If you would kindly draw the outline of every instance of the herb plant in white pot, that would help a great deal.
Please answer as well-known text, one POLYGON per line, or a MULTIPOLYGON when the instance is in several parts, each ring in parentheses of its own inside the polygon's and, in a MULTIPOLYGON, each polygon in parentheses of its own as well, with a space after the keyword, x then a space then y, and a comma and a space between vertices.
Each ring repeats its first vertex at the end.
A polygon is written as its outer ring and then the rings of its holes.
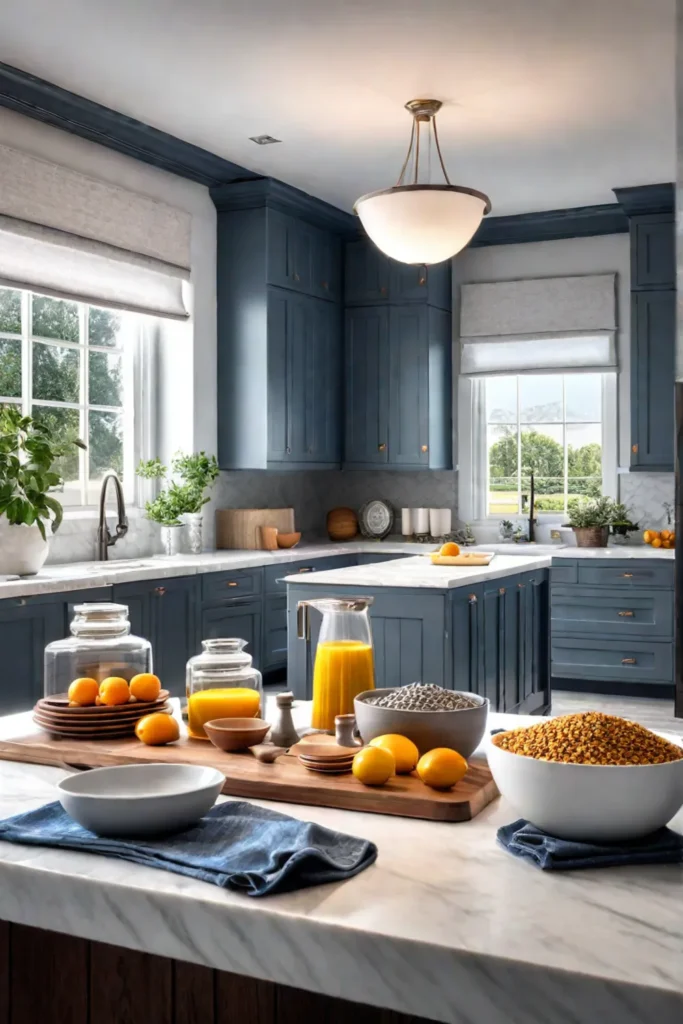
POLYGON ((188 455, 179 453, 172 459, 171 474, 158 458, 139 463, 137 474, 144 479, 168 479, 168 487, 145 506, 147 517, 161 525, 162 543, 166 554, 177 554, 181 551, 183 533, 187 532, 190 553, 202 553, 203 506, 211 499, 205 492, 215 481, 219 474, 219 468, 215 456, 207 456, 204 451, 188 455), (178 477, 180 482, 173 478, 178 477))
POLYGON ((61 503, 50 493, 62 483, 62 478, 54 467, 55 462, 70 451, 74 445, 84 449, 84 443, 77 439, 60 442, 55 440, 49 428, 12 406, 6 406, 0 410, 0 575, 28 575, 37 573, 45 562, 49 551, 48 535, 56 532, 62 520, 63 512, 61 503))

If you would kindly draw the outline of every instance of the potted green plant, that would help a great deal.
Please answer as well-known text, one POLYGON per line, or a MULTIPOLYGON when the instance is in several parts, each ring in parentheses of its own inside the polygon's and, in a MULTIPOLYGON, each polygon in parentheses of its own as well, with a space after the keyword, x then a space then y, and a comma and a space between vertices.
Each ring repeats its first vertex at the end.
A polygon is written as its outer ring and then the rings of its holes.
POLYGON ((61 503, 50 493, 63 482, 54 465, 59 458, 69 453, 74 445, 85 449, 84 443, 76 438, 58 442, 48 427, 12 406, 5 406, 0 411, 0 574, 17 575, 36 574, 46 560, 49 551, 48 534, 56 532, 62 520, 63 512, 61 503))
POLYGON ((629 539, 629 533, 640 531, 640 525, 632 521, 630 511, 626 505, 622 503, 615 503, 613 511, 613 520, 610 526, 610 531, 616 543, 627 543, 629 539))
POLYGON ((158 458, 139 463, 136 473, 143 479, 166 479, 169 485, 145 506, 147 518, 160 524, 164 551, 168 554, 178 554, 181 548, 182 528, 186 525, 189 536, 189 548, 192 553, 200 553, 202 549, 203 506, 210 500, 206 492, 220 474, 216 458, 203 451, 187 455, 178 452, 171 462, 171 472, 158 458))
POLYGON ((615 519, 615 511, 618 507, 617 503, 611 498, 604 496, 599 498, 585 499, 577 499, 569 503, 569 521, 566 525, 572 528, 576 537, 577 547, 607 547, 610 529, 615 519))

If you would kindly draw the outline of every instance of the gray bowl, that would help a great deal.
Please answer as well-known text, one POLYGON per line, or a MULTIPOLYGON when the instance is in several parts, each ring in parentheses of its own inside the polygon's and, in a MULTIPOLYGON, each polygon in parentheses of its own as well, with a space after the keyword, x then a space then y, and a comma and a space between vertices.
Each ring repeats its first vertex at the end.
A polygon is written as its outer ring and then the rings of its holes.
POLYGON ((103 836, 149 836, 180 831, 196 823, 213 805, 225 781, 223 773, 210 767, 167 763, 151 763, 97 769, 69 776, 57 783, 58 799, 67 813, 86 829, 103 836))
POLYGON ((368 703, 368 699, 378 698, 393 692, 397 687, 366 691, 358 695, 353 702, 358 729, 365 744, 377 736, 389 734, 399 734, 407 737, 415 743, 422 754, 436 747, 448 747, 457 751, 467 759, 478 746, 485 732, 489 705, 488 699, 470 693, 466 694, 479 702, 478 707, 449 711, 410 711, 385 708, 368 703))

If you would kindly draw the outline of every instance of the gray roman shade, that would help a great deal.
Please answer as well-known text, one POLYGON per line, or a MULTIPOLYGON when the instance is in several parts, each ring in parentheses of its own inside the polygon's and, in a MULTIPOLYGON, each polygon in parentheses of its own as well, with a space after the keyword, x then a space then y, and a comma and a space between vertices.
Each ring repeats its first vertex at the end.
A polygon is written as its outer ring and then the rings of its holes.
POLYGON ((184 299, 184 282, 189 280, 191 219, 189 213, 5 146, 0 146, 0 285, 31 290, 59 297, 176 319, 185 319, 189 316, 184 299))
POLYGON ((532 373, 594 371, 616 369, 616 274, 534 279, 462 285, 461 290, 461 375, 480 376, 513 373, 532 373))

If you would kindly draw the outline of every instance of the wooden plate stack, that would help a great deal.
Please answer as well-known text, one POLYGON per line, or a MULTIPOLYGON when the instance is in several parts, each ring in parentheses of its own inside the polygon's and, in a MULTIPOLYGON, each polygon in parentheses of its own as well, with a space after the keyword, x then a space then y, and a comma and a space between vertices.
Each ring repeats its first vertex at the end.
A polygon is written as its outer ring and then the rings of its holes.
POLYGON ((34 709, 34 721, 51 736, 64 738, 93 740, 121 738, 134 735, 136 723, 145 716, 152 713, 172 714, 172 709, 168 701, 169 691, 161 690, 157 700, 144 702, 137 701, 115 706, 98 705, 74 707, 70 705, 66 694, 52 696, 38 701, 34 709))
POLYGON ((296 750, 292 747, 289 753, 296 753, 301 764, 310 771, 315 771, 327 774, 341 774, 351 772, 353 758, 360 748, 356 747, 352 748, 338 746, 334 744, 317 745, 313 743, 298 743, 296 750))

